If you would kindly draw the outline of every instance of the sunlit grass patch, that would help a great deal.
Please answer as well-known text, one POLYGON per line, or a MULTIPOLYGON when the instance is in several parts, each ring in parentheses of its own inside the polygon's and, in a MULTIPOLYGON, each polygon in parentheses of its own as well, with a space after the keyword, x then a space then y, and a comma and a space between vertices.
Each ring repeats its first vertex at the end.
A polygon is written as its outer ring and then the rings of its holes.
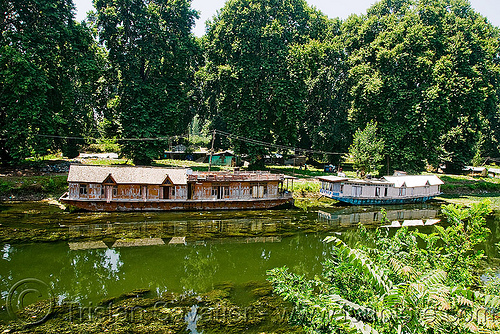
POLYGON ((4 177, 0 182, 0 195, 6 196, 10 194, 14 195, 36 193, 42 193, 60 196, 63 192, 67 190, 67 175, 51 175, 49 176, 20 176, 4 177))
POLYGON ((443 195, 436 198, 436 199, 445 201, 446 202, 466 206, 470 206, 471 203, 479 203, 485 200, 490 200, 491 204, 491 208, 494 210, 500 210, 500 192, 498 193, 472 194, 454 195, 443 195))

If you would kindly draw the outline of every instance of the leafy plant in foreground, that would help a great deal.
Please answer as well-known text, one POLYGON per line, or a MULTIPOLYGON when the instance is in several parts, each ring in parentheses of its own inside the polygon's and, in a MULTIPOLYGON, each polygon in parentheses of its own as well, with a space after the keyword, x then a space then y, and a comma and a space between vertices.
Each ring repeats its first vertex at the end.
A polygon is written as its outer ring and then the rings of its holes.
POLYGON ((327 237, 325 241, 335 244, 333 257, 326 262, 323 277, 309 280, 289 272, 288 268, 276 268, 269 272, 269 278, 276 292, 295 306, 290 321, 302 325, 307 332, 316 333, 346 332, 351 333, 460 333, 491 332, 500 329, 497 311, 500 306, 500 297, 487 294, 486 290, 479 288, 479 262, 485 255, 473 248, 483 240, 489 231, 485 226, 485 218, 491 211, 488 203, 480 203, 468 208, 453 206, 444 206, 443 211, 448 218, 449 227, 438 226, 435 233, 427 234, 402 228, 393 236, 384 235, 381 229, 371 232, 362 228, 362 233, 367 237, 373 238, 375 247, 350 247, 337 237, 327 237))

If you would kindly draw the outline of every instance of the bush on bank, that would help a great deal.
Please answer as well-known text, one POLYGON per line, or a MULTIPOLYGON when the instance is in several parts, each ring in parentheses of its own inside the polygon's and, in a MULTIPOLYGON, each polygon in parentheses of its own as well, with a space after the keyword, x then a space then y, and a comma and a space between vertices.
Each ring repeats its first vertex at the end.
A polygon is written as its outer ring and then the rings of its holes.
POLYGON ((350 245, 335 236, 324 239, 335 244, 333 256, 325 262, 323 275, 312 280, 296 275, 287 268, 275 268, 268 273, 275 292, 294 304, 294 311, 291 317, 292 324, 302 325, 308 333, 328 333, 341 331, 348 333, 455 333, 488 332, 500 329, 498 310, 500 301, 497 278, 491 276, 486 284, 479 279, 484 253, 476 249, 477 245, 484 241, 490 231, 485 225, 486 217, 491 211, 488 201, 466 208, 450 205, 442 206, 448 221, 448 227, 436 225, 433 233, 425 234, 404 227, 391 237, 385 229, 369 231, 361 227, 361 232, 374 246, 350 245))

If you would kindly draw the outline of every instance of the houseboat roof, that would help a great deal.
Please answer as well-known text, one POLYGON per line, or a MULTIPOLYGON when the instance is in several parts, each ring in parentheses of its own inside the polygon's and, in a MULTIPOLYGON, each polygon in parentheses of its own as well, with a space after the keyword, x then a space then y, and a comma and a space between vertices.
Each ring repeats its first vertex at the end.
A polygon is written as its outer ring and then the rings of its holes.
POLYGON ((419 187, 427 185, 433 186, 436 185, 441 185, 445 183, 436 176, 434 175, 414 175, 412 176, 384 176, 384 179, 391 183, 393 183, 395 187, 402 187, 403 185, 407 187, 419 187))
POLYGON ((220 182, 243 181, 257 182, 268 181, 281 181, 289 177, 286 177, 282 174, 273 174, 269 172, 265 171, 235 171, 231 172, 227 171, 215 171, 211 172, 201 171, 197 171, 188 176, 188 181, 205 181, 220 182))
POLYGON ((176 184, 180 185, 187 184, 187 169, 160 168, 156 167, 140 167, 118 166, 104 166, 82 165, 71 165, 68 176, 68 182, 97 183, 104 183, 109 176, 118 184, 155 184, 157 185, 164 184, 168 178, 172 184, 176 184))
POLYGON ((359 184, 385 184, 389 183, 386 180, 382 179, 351 179, 346 177, 330 176, 322 176, 317 178, 324 181, 333 182, 347 182, 359 184))
POLYGON ((384 185, 390 184, 397 188, 404 187, 419 187, 427 185, 433 186, 434 185, 441 185, 445 183, 436 176, 434 175, 413 175, 411 176, 385 176, 380 179, 351 179, 343 177, 333 176, 322 176, 317 178, 320 180, 330 182, 345 182, 361 184, 377 184, 384 185))
POLYGON ((324 181, 333 182, 342 182, 350 180, 348 178, 335 176, 330 175, 328 176, 321 176, 317 178, 324 181))
POLYGON ((186 168, 137 167, 129 166, 106 166, 84 165, 71 165, 68 176, 68 182, 79 183, 105 183, 108 179, 108 182, 119 184, 143 184, 158 185, 165 184, 169 182, 176 185, 186 185, 188 181, 193 182, 201 181, 222 182, 241 181, 254 182, 281 181, 285 179, 284 174, 272 174, 268 172, 229 172, 225 171, 209 172, 194 172, 190 169, 186 168))

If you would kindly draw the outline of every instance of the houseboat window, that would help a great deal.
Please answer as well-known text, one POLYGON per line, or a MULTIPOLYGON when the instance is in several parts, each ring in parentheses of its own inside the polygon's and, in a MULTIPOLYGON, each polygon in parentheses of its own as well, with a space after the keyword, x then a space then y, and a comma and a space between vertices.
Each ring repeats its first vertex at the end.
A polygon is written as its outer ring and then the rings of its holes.
POLYGON ((362 187, 360 186, 353 186, 352 191, 352 195, 356 197, 362 195, 362 187))
POLYGON ((224 188, 224 195, 225 197, 229 197, 229 188, 230 187, 226 186, 224 188))
POLYGON ((218 187, 212 186, 211 193, 213 197, 217 197, 218 193, 218 187))
POLYGON ((380 188, 378 187, 376 187, 375 192, 375 196, 379 197, 380 195, 380 188))
POLYGON ((406 196, 406 188, 400 188, 399 191, 399 196, 406 196))
POLYGON ((340 189, 340 193, 343 193, 344 186, 345 185, 341 184, 340 189))
POLYGON ((384 196, 387 197, 388 195, 388 188, 386 187, 384 191, 384 196))
POLYGON ((87 185, 85 184, 80 184, 80 186, 79 191, 80 195, 87 195, 87 185))
POLYGON ((103 186, 101 186, 101 196, 104 196, 105 194, 105 187, 103 186))
POLYGON ((175 187, 171 187, 171 195, 174 196, 175 196, 176 192, 176 188, 175 187))
POLYGON ((113 196, 117 196, 117 186, 113 186, 112 192, 113 196))
POLYGON ((263 186, 264 189, 263 190, 263 195, 266 196, 268 191, 267 186, 268 185, 263 186))

